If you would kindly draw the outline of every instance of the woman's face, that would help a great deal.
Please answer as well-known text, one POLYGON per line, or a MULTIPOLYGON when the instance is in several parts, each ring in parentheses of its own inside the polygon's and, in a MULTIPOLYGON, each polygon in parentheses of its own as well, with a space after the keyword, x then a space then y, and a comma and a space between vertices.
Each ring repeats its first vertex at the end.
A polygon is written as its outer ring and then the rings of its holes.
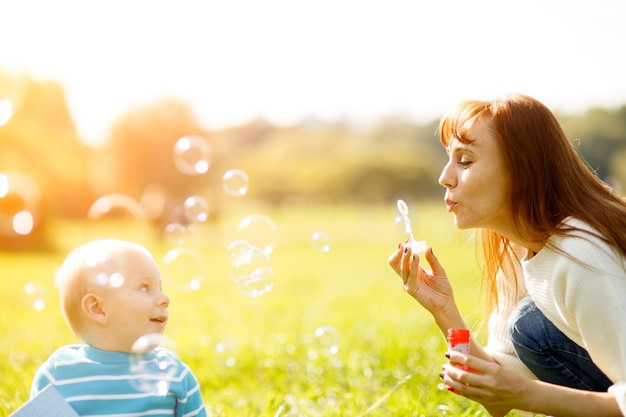
POLYGON ((510 219, 509 198, 511 190, 509 174, 505 169, 501 154, 489 120, 479 119, 473 122, 468 135, 473 142, 469 144, 465 144, 452 137, 447 148, 449 159, 439 178, 439 183, 446 188, 445 199, 448 211, 454 214, 454 223, 459 229, 478 228, 490 229, 504 235, 510 228, 510 219))

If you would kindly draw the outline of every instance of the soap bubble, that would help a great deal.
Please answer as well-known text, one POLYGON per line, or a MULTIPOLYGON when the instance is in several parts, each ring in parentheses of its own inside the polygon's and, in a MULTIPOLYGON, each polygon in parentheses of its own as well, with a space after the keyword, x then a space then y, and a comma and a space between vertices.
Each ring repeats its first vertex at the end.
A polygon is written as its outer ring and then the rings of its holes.
POLYGON ((406 226, 404 218, 402 215, 397 215, 394 219, 394 228, 396 232, 397 235, 401 236, 406 235, 406 226))
POLYGON ((24 285, 24 293, 26 297, 27 304, 31 307, 38 311, 42 311, 46 308, 47 296, 47 291, 45 287, 39 284, 29 282, 24 285))
POLYGON ((164 257, 162 271, 165 284, 179 291, 194 291, 199 289, 204 278, 203 267, 203 258, 198 251, 190 247, 185 246, 181 246, 168 251, 164 257))
POLYGON ((329 252, 331 247, 330 242, 330 234, 321 231, 313 233, 311 239, 313 248, 317 251, 327 253, 325 252, 329 252))
POLYGON ((109 286, 112 288, 118 288, 122 287, 125 281, 124 277, 121 273, 117 272, 110 274, 104 272, 100 272, 95 275, 95 280, 97 285, 104 286, 109 286))
POLYGON ((209 142, 200 136, 191 135, 179 138, 173 149, 175 165, 180 172, 187 175, 200 175, 206 173, 211 165, 212 161, 212 148, 209 142))
POLYGON ((163 231, 163 238, 166 242, 174 245, 175 246, 180 246, 184 244, 186 239, 189 232, 187 227, 179 223, 171 223, 166 225, 163 231))
POLYGON ((97 199, 89 208, 87 214, 90 226, 94 228, 98 238, 109 237, 123 238, 137 241, 141 237, 146 236, 150 229, 150 223, 143 206, 135 199, 129 195, 118 193, 111 193, 103 196, 97 199))
POLYGON ((253 254, 252 250, 252 246, 247 242, 243 240, 235 240, 228 245, 227 249, 228 263, 234 267, 237 268, 245 264, 250 262, 253 254))
POLYGON ((274 283, 274 272, 270 264, 270 260, 268 254, 258 247, 251 246, 249 259, 241 263, 236 267, 232 267, 230 273, 231 278, 239 290, 244 294, 253 298, 257 298, 272 290, 274 283))
POLYGON ((89 208, 87 214, 88 219, 94 220, 103 219, 115 220, 138 219, 142 219, 146 217, 145 211, 142 205, 136 200, 128 195, 117 193, 111 193, 103 196, 97 199, 89 208))
POLYGON ((225 172, 222 179, 223 183, 224 190, 229 194, 235 196, 241 196, 246 194, 248 190, 249 186, 249 178, 246 172, 242 170, 238 169, 230 169, 225 172))
POLYGON ((42 205, 42 195, 41 190, 38 184, 28 176, 20 172, 0 172, 0 235, 8 236, 29 235, 39 221, 41 215, 42 205))
POLYGON ((95 252, 87 255, 84 260, 84 273, 86 277, 93 285, 102 286, 108 286, 112 288, 119 288, 124 285, 125 279, 122 273, 118 272, 111 272, 107 264, 108 255, 105 253, 95 252))
POLYGON ((202 223, 208 221, 209 211, 209 204, 206 199, 200 196, 191 196, 186 198, 183 205, 184 209, 184 214, 187 219, 188 220, 193 223, 202 223))
POLYGON ((168 394, 170 384, 179 371, 179 363, 175 355, 175 345, 170 339, 159 333, 153 333, 141 337, 133 344, 131 353, 129 356, 131 378, 130 383, 138 391, 149 393, 156 393, 159 395, 164 396, 168 394))
POLYGON ((253 214, 244 218, 238 223, 237 228, 239 232, 241 240, 245 240, 253 246, 259 247, 268 254, 272 254, 276 243, 276 224, 268 217, 261 214, 253 214))

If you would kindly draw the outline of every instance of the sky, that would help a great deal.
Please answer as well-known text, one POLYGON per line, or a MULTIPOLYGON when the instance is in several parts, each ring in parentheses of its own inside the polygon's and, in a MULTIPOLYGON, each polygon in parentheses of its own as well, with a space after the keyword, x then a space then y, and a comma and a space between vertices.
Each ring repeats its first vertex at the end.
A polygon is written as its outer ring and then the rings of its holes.
POLYGON ((130 110, 171 98, 188 103, 205 129, 219 129, 246 123, 259 116, 275 124, 292 124, 310 116, 325 120, 345 119, 368 124, 390 115, 399 115, 420 122, 434 120, 461 99, 490 97, 507 92, 530 94, 558 112, 579 113, 590 107, 616 108, 626 104, 626 1, 620 0, 211 0, 54 0, 0 0, 0 70, 13 74, 26 73, 35 80, 56 80, 64 87, 70 109, 82 139, 93 144, 103 141, 112 125, 130 110))

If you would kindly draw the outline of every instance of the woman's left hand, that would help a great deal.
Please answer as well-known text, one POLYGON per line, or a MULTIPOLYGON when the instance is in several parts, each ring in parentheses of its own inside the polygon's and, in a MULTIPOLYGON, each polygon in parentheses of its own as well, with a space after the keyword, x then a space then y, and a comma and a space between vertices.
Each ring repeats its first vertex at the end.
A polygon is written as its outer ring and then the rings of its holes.
POLYGON ((473 356, 451 351, 449 355, 450 364, 443 365, 442 381, 448 385, 450 391, 482 404, 491 415, 497 417, 506 415, 512 409, 524 409, 527 403, 524 393, 528 391, 529 386, 532 381, 525 377, 496 363, 483 360, 473 356), (463 365, 471 371, 465 371, 453 365, 463 365))

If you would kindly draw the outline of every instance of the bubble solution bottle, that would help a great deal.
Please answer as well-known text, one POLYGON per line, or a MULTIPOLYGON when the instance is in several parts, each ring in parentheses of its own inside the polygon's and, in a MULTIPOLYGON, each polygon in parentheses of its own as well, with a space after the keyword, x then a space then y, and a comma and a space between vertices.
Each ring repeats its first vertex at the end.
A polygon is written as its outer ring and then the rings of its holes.
MULTIPOLYGON (((470 330, 466 329, 454 328, 450 328, 447 333, 448 349, 452 351, 460 352, 465 354, 469 354, 470 346, 470 330)), ((469 367, 463 365, 455 365, 457 368, 468 371, 469 367)))

